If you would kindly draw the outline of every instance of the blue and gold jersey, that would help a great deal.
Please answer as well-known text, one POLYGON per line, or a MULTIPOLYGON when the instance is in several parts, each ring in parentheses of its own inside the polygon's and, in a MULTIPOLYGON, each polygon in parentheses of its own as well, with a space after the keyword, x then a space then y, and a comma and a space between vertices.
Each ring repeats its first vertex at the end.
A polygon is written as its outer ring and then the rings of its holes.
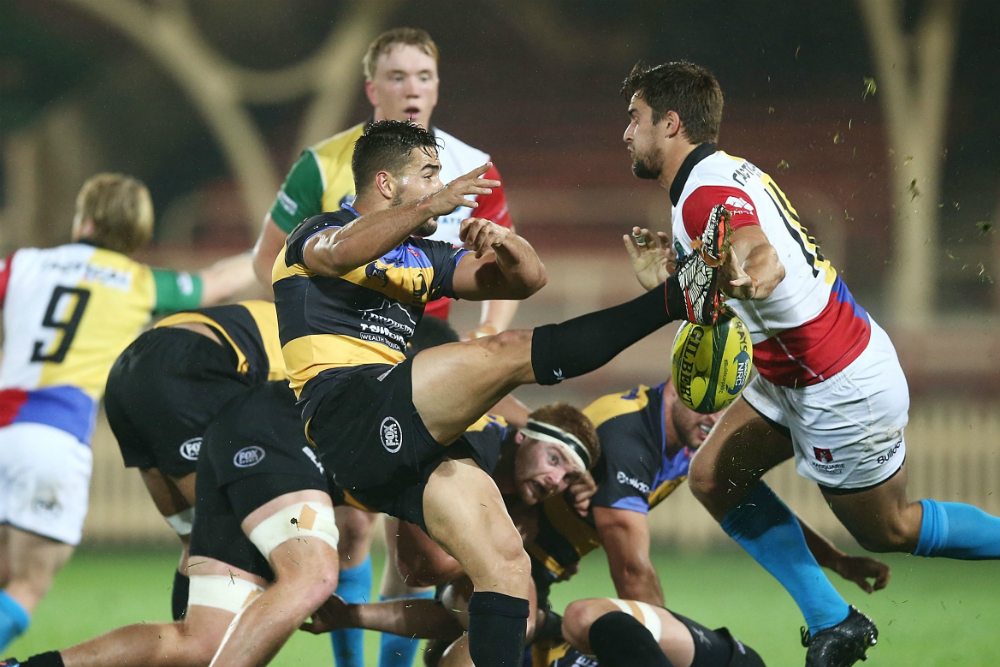
POLYGON ((672 493, 687 477, 692 451, 683 447, 675 453, 668 452, 668 443, 664 421, 663 392, 664 384, 652 388, 641 385, 627 392, 606 395, 596 400, 583 411, 595 424, 602 447, 602 455, 592 472, 599 489, 591 501, 593 506, 628 510, 646 513, 672 493))
POLYGON ((200 323, 211 327, 231 346, 237 356, 237 370, 253 384, 286 379, 286 375, 279 337, 277 319, 274 304, 268 302, 251 300, 229 305, 216 306, 178 313, 164 318, 156 324, 156 328, 173 326, 184 323, 200 323))
POLYGON ((452 281, 456 265, 466 252, 447 243, 411 237, 383 256, 340 277, 320 277, 305 266, 303 256, 304 242, 325 229, 343 227, 359 216, 352 208, 344 207, 338 212, 321 214, 308 219, 292 232, 274 265, 272 276, 282 349, 291 386, 300 398, 305 388, 307 401, 312 391, 306 387, 320 375, 327 377, 339 370, 370 364, 396 364, 404 359, 404 350, 428 301, 441 296, 454 297, 452 281))

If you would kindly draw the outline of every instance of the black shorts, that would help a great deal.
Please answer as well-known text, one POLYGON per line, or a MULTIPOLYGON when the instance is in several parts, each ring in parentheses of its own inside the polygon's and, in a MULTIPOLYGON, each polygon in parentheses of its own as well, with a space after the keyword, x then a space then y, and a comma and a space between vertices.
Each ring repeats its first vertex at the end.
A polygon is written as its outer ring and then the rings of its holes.
POLYGON ((192 532, 190 551, 192 556, 210 557, 273 581, 273 573, 267 561, 243 532, 240 524, 251 513, 274 498, 297 491, 314 489, 329 492, 322 467, 302 431, 300 413, 287 381, 264 383, 248 390, 225 407, 206 430, 197 467, 195 520, 192 532))
POLYGON ((184 329, 166 327, 145 332, 118 357, 110 371, 104 400, 109 423, 118 442, 126 467, 157 468, 165 474, 179 477, 194 472, 205 430, 222 407, 233 398, 246 391, 251 384, 237 370, 237 356, 229 344, 221 345, 203 335, 184 329))
POLYGON ((366 507, 414 523, 426 531, 423 515, 422 499, 427 480, 446 455, 455 458, 470 457, 484 470, 491 474, 499 454, 499 443, 487 442, 463 436, 448 446, 441 445, 429 433, 413 404, 411 376, 412 360, 406 360, 394 366, 378 364, 360 366, 328 375, 313 394, 316 405, 309 410, 308 431, 336 485, 366 507))

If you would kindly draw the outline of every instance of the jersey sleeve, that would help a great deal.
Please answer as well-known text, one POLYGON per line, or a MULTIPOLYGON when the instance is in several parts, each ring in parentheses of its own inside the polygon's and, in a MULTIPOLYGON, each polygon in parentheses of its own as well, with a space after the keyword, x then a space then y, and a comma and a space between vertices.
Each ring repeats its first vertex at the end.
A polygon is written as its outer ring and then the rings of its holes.
POLYGON ((304 220, 322 212, 323 180, 317 159, 312 150, 305 150, 299 159, 293 166, 279 192, 270 212, 271 217, 280 229, 288 233, 304 220))
POLYGON ((464 437, 473 451, 474 458, 486 473, 492 475, 499 459, 502 444, 509 432, 509 427, 500 419, 491 415, 486 415, 464 433, 464 437))
POLYGON ((202 292, 202 280, 200 276, 186 272, 161 269, 152 269, 155 291, 155 302, 153 310, 158 313, 166 313, 197 308, 201 304, 202 292))
POLYGON ((658 455, 642 435, 641 431, 632 424, 638 416, 637 412, 617 417, 601 424, 597 430, 602 447, 602 461, 598 464, 605 468, 596 477, 603 478, 591 502, 592 506, 634 511, 646 514, 650 510, 649 499, 660 463, 658 455))
POLYGON ((752 225, 760 225, 756 208, 748 193, 738 187, 713 185, 704 185, 697 188, 688 196, 683 205, 682 212, 685 229, 691 239, 699 238, 704 230, 712 209, 718 205, 724 205, 731 215, 731 226, 733 230, 752 225))
POLYGON ((305 242, 315 234, 326 229, 344 226, 355 217, 344 210, 333 213, 320 214, 311 217, 302 224, 295 228, 286 241, 285 258, 286 267, 297 264, 305 265, 303 253, 305 242))
MULTIPOLYGON (((497 188, 493 188, 491 194, 478 196, 476 201, 479 205, 473 212, 473 216, 490 220, 499 225, 509 228, 513 228, 513 221, 510 215, 504 185, 497 188)), ((494 164, 481 178, 502 181, 500 174, 494 164)))
POLYGON ((13 254, 5 258, 0 258, 0 307, 1 309, 5 301, 5 297, 11 274, 13 257, 13 254))
POLYGON ((448 243, 437 241, 426 241, 421 244, 421 248, 426 252, 432 264, 433 270, 433 276, 428 296, 428 300, 444 297, 456 298, 453 287, 453 279, 455 270, 459 262, 469 251, 457 248, 448 243))

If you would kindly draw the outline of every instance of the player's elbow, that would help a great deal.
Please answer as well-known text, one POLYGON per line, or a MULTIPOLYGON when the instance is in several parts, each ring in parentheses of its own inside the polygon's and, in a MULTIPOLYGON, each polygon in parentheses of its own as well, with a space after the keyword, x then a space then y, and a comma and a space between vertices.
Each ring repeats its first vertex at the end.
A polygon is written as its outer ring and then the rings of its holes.
POLYGON ((523 275, 516 285, 512 285, 514 293, 511 298, 517 300, 522 300, 528 298, 536 293, 544 287, 547 283, 547 273, 543 264, 538 261, 537 266, 533 272, 523 275))

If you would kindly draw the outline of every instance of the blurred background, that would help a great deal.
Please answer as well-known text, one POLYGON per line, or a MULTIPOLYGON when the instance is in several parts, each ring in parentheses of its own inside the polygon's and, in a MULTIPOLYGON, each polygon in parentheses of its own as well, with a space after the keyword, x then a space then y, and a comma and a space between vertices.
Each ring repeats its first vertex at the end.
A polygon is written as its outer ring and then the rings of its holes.
MULTIPOLYGON (((251 246, 285 174, 304 147, 367 118, 371 110, 363 93, 360 60, 371 38, 389 27, 408 25, 428 29, 440 48, 441 97, 432 122, 491 154, 503 176, 517 229, 535 245, 549 269, 550 285, 521 306, 514 325, 527 327, 571 317, 639 294, 619 239, 633 224, 669 231, 670 200, 655 183, 634 179, 621 137, 628 119, 619 84, 636 61, 692 60, 715 71, 727 98, 719 148, 750 160, 775 177, 863 306, 892 334, 910 382, 912 405, 908 441, 913 493, 971 502, 996 514, 1000 508, 1000 371, 1000 237, 994 228, 1000 212, 1000 8, 996 1, 901 0, 732 2, 501 0, 356 0, 1 0, 0 5, 0 252, 68 241, 75 193, 94 171, 126 171, 149 184, 158 214, 155 241, 140 259, 169 267, 191 268, 251 246)), ((94 442, 96 462, 86 539, 90 544, 147 543, 173 540, 133 471, 126 472, 104 422, 94 442)), ((529 388, 517 394, 532 406, 565 399, 581 407, 600 395, 665 380, 669 373, 670 328, 646 339, 600 371, 552 389, 529 388)), ((684 487, 651 516, 659 542, 695 551, 726 539, 684 487)), ((771 474, 778 491, 819 528, 849 542, 816 491, 786 465, 771 474)), ((460 331, 474 327, 479 307, 460 303, 455 316, 460 331)))

